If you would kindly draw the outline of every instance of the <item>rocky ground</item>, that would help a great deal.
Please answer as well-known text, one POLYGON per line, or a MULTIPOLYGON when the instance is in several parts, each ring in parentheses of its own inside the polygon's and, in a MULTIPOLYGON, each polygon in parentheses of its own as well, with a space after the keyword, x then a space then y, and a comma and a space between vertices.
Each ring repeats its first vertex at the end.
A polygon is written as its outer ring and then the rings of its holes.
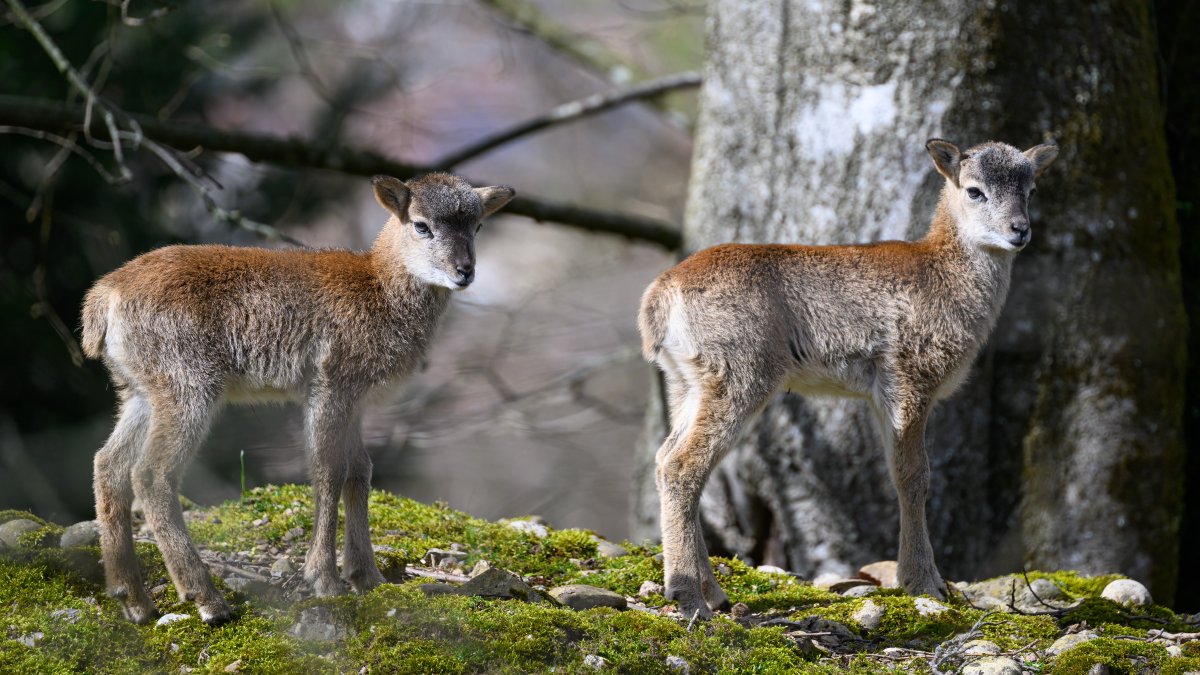
POLYGON ((703 672, 1200 673, 1200 616, 1179 615, 1154 604, 1142 584, 1114 576, 1084 577, 1070 572, 1036 573, 954 585, 954 596, 945 602, 904 596, 895 586, 895 564, 886 561, 863 567, 858 578, 805 581, 777 568, 752 568, 737 560, 714 559, 721 582, 735 602, 731 612, 704 623, 682 616, 662 596, 662 558, 656 549, 609 542, 581 530, 556 530, 532 517, 489 523, 439 505, 426 505, 379 492, 372 495, 371 516, 378 561, 389 583, 364 596, 314 599, 299 574, 311 528, 311 500, 306 487, 288 486, 256 489, 239 502, 185 512, 203 556, 236 609, 235 621, 220 627, 206 627, 176 595, 146 528, 139 530, 138 555, 162 617, 146 627, 123 622, 115 602, 104 595, 94 522, 61 528, 19 511, 0 513, 0 672, 618 672, 699 673, 703 672))

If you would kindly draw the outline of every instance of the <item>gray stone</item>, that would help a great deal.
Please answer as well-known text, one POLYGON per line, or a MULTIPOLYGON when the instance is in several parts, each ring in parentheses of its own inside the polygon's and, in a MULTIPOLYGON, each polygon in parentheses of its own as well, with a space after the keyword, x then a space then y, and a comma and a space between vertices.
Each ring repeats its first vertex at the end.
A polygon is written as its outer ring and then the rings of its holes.
POLYGON ((23 534, 40 529, 42 525, 34 521, 27 519, 20 518, 8 521, 0 525, 0 548, 19 548, 20 546, 18 539, 23 534))
POLYGON ((548 528, 543 524, 531 519, 518 519, 504 522, 507 526, 522 532, 527 533, 539 538, 545 538, 548 534, 548 528))
POLYGON ((1082 644, 1098 638, 1098 634, 1092 631, 1081 631, 1083 632, 1065 635, 1059 638, 1046 649, 1046 654, 1052 657, 1077 647, 1082 644))
POLYGON ((964 644, 962 653, 967 656, 993 656, 1001 654, 1001 649, 996 643, 986 640, 977 639, 969 641, 964 644))
POLYGON ((302 640, 318 642, 334 642, 345 638, 349 633, 347 629, 335 622, 329 610, 324 607, 314 607, 302 611, 298 621, 289 628, 288 633, 302 640))
POLYGON ((852 614, 851 618, 863 628, 867 630, 872 631, 878 628, 886 612, 886 608, 878 604, 871 600, 867 600, 852 614))
POLYGON ((781 574, 790 575, 788 571, 776 566, 770 565, 759 565, 756 569, 760 572, 771 574, 781 574))
POLYGON ((1012 658, 1000 656, 985 656, 965 664, 960 672, 963 675, 1019 675, 1023 672, 1020 664, 1012 658))
POLYGON ((581 584, 571 584, 550 589, 549 593, 554 599, 570 608, 578 611, 598 607, 609 607, 617 609, 625 609, 627 605, 626 597, 609 590, 581 584))
POLYGON ((39 642, 44 638, 44 633, 40 631, 36 631, 31 633, 23 635, 17 638, 17 641, 28 647, 36 647, 39 642))
POLYGON ((637 593, 638 597, 646 598, 655 595, 663 595, 665 591, 664 587, 662 584, 649 580, 642 582, 637 593))
POLYGON ((592 668, 596 670, 599 670, 605 667, 608 663, 606 659, 597 655, 589 654, 584 657, 584 665, 592 668))
POLYGON ((492 597, 516 599, 528 602, 539 603, 545 601, 542 597, 519 577, 505 570, 493 567, 474 577, 458 588, 459 594, 486 597, 492 597))
POLYGON ((290 575, 295 573, 295 568, 288 557, 281 557, 274 562, 271 568, 271 575, 275 577, 281 577, 290 575))
POLYGON ((843 597, 864 597, 878 592, 879 588, 872 584, 850 587, 842 593, 843 597))
POLYGON ((156 622, 156 627, 162 627, 191 618, 192 615, 180 613, 169 613, 160 617, 156 622))
POLYGON ((442 569, 453 566, 461 565, 469 553, 459 550, 449 550, 433 548, 426 551, 421 560, 427 565, 434 568, 442 569))
POLYGON ((66 608, 53 611, 50 616, 53 618, 64 620, 72 624, 78 622, 82 615, 82 613, 79 609, 71 608, 66 608))
POLYGON ((468 576, 473 578, 483 573, 492 568, 491 564, 485 560, 479 560, 471 570, 468 576))
POLYGON ((935 600, 924 597, 918 597, 914 599, 914 604, 919 614, 925 617, 932 617, 937 616, 949 609, 947 606, 935 600))
POLYGON ((241 659, 237 659, 229 664, 223 668, 224 672, 241 672, 242 663, 241 659))
MULTIPOLYGON (((419 587, 422 592, 428 597, 458 593, 458 587, 447 583, 422 583, 419 587)), ((393 612, 396 610, 389 610, 393 612)))
POLYGON ((666 658, 666 664, 669 669, 682 675, 690 675, 690 667, 687 661, 681 657, 673 655, 668 655, 666 658))
POLYGON ((622 546, 598 537, 592 537, 597 545, 597 555, 602 558, 615 558, 629 555, 629 551, 622 546))
POLYGON ((1043 578, 1032 580, 1026 590, 1032 595, 1036 595, 1036 599, 1047 601, 1061 600, 1065 598, 1064 592, 1053 581, 1043 578))
POLYGON ((958 586, 972 605, 985 610, 995 609, 1009 612, 1013 611, 1010 605, 1014 605, 1019 611, 1032 612, 1045 610, 1049 607, 1060 608, 1068 607, 1073 603, 1058 586, 1048 579, 1037 579, 1027 582, 1023 575, 1008 575, 999 578, 958 586))
POLYGON ((1139 582, 1131 579, 1120 579, 1109 583, 1101 593, 1101 597, 1123 605, 1136 606, 1144 606, 1152 604, 1152 598, 1147 588, 1139 582))
POLYGON ((65 548, 70 548, 86 546, 95 546, 99 545, 99 531, 97 522, 94 520, 89 520, 76 523, 68 527, 63 533, 60 538, 60 547, 65 548))

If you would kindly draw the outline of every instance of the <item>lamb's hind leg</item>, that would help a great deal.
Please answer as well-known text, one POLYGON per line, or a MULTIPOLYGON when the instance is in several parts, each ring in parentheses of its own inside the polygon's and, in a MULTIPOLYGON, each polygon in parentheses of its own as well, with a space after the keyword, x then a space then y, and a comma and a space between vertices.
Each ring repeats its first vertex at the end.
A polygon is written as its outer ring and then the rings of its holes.
POLYGON ((212 625, 222 623, 232 618, 229 605, 213 583, 208 568, 201 558, 187 531, 178 497, 178 492, 183 472, 205 436, 215 407, 216 396, 200 388, 176 386, 152 396, 152 420, 145 450, 133 469, 134 490, 140 499, 169 573, 181 598, 196 602, 201 620, 212 625))
POLYGON ((697 373, 695 378, 687 378, 686 391, 680 406, 681 419, 672 422, 675 429, 658 453, 656 477, 661 502, 666 596, 678 603, 680 611, 686 616, 711 617, 711 608, 727 605, 728 598, 715 579, 700 528, 699 497, 711 470, 727 452, 744 422, 756 412, 771 391, 760 383, 722 380, 712 373, 697 373))
POLYGON ((94 458, 94 489, 102 555, 108 594, 120 601, 126 618, 136 623, 145 623, 155 616, 156 608, 146 591, 135 554, 132 536, 131 507, 133 499, 132 468, 144 449, 150 424, 150 407, 148 401, 137 393, 129 393, 123 402, 117 423, 106 443, 94 458))

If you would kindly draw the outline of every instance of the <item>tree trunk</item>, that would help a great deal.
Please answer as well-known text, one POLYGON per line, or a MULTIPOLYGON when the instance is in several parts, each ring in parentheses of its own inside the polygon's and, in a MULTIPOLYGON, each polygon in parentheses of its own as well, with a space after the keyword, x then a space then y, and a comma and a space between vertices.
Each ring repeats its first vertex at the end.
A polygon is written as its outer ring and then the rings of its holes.
MULTIPOLYGON (((688 252, 724 241, 830 243, 918 237, 925 233, 941 181, 922 145, 929 137, 944 137, 964 147, 993 138, 1024 147, 1055 139, 1063 148, 1031 204, 1034 241, 1017 259, 1007 306, 967 385, 936 409, 926 435, 933 475, 929 526, 942 572, 956 580, 1033 566, 1124 573, 1150 583, 1157 599, 1168 601, 1174 589, 1183 452, 1180 431, 1184 334, 1172 185, 1165 153, 1147 8, 1134 0, 1107 0, 1084 7, 1060 1, 1006 0, 1001 4, 948 0, 891 5, 886 12, 866 3, 712 0, 708 58, 685 226, 688 252)), ((779 396, 713 474, 702 503, 714 548, 811 575, 851 572, 863 563, 896 555, 897 509, 878 438, 864 402, 779 396)), ((636 535, 657 536, 651 465, 663 427, 659 410, 648 418, 647 441, 639 453, 641 498, 635 504, 636 535)))

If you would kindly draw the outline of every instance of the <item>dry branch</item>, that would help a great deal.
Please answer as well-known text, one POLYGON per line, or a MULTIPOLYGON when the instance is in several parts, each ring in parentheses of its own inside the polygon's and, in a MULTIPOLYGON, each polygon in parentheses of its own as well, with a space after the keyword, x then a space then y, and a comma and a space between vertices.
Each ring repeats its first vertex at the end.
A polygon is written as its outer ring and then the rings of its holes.
POLYGON ((556 125, 581 119, 636 101, 652 99, 677 90, 698 87, 702 81, 699 72, 684 72, 650 80, 631 87, 603 94, 594 94, 578 100, 562 104, 545 113, 490 135, 439 160, 438 164, 447 167, 453 167, 522 136, 556 125))
MULTIPOLYGON (((405 179, 439 168, 400 162, 371 151, 340 146, 330 148, 308 140, 221 130, 201 124, 160 120, 149 116, 127 113, 129 120, 136 123, 146 139, 183 151, 201 148, 212 151, 242 154, 252 161, 304 168, 324 169, 354 175, 388 174, 405 179)), ((678 228, 670 223, 656 219, 593 209, 519 195, 506 208, 506 212, 531 218, 540 222, 554 222, 597 232, 613 234, 656 244, 670 250, 678 248, 681 240, 678 228)), ((0 123, 55 133, 83 129, 86 109, 56 102, 0 94, 0 123)), ((90 120, 91 130, 104 130, 102 122, 90 120)))

